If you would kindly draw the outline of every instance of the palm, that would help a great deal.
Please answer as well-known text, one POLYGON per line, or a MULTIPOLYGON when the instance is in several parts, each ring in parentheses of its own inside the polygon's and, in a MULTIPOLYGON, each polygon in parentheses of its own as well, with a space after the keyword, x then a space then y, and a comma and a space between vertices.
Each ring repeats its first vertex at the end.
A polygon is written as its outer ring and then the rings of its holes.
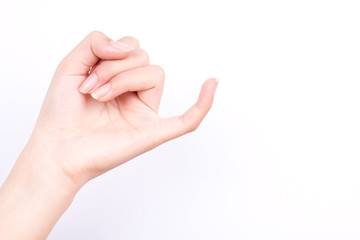
MULTIPOLYGON (((54 86, 49 89, 50 95, 57 95, 54 102, 61 102, 61 104, 50 108, 45 105, 45 111, 52 115, 52 121, 47 123, 58 137, 63 140, 61 145, 64 147, 64 153, 71 152, 69 153, 77 152, 79 155, 75 157, 71 156, 69 161, 77 171, 88 170, 90 169, 98 175, 121 164, 122 163, 158 145, 161 132, 161 121, 157 114, 150 108, 140 100, 136 92, 127 92, 108 102, 99 102, 95 100, 89 95, 82 94, 74 87, 74 91, 63 93, 58 92, 54 93, 57 89, 70 89, 66 86, 54 86)), ((61 80, 57 82, 63 83, 75 82, 79 79, 72 80, 67 78, 66 82, 61 80)))
MULTIPOLYGON (((108 155, 108 159, 110 166, 105 166, 105 168, 111 168, 124 162, 132 157, 152 148, 158 145, 157 140, 157 136, 160 132, 160 119, 157 114, 139 99, 136 92, 128 92, 110 101, 104 103, 98 102, 88 96, 82 96, 87 98, 88 104, 83 107, 87 108, 87 112, 84 116, 88 117, 88 119, 94 121, 90 129, 89 134, 83 133, 89 137, 91 141, 95 140, 98 141, 98 153, 103 156, 93 158, 104 164, 104 155, 108 155), (94 130, 98 134, 91 134, 94 130), (109 155, 102 151, 107 150, 109 155)), ((96 167, 99 168, 98 164, 96 167)))

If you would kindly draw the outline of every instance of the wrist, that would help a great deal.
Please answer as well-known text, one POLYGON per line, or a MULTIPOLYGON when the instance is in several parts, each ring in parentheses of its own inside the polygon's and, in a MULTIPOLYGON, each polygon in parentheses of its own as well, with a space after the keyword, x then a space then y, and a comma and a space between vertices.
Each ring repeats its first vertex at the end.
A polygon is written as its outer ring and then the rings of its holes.
POLYGON ((54 164, 50 150, 44 150, 34 143, 29 141, 17 160, 10 174, 0 190, 0 238, 10 239, 14 236, 19 236, 19 232, 29 233, 22 239, 45 239, 55 224, 61 216, 70 205, 76 193, 79 189, 73 182, 62 173, 60 168, 54 164), (22 223, 28 223, 23 226, 22 223))
POLYGON ((76 193, 80 190, 81 186, 77 185, 66 173, 60 163, 61 157, 59 153, 54 147, 56 144, 50 142, 48 143, 30 138, 29 142, 27 144, 19 156, 10 175, 22 175, 22 178, 27 180, 29 184, 38 186, 42 188, 50 190, 55 193, 55 192, 64 196, 74 197, 76 193))

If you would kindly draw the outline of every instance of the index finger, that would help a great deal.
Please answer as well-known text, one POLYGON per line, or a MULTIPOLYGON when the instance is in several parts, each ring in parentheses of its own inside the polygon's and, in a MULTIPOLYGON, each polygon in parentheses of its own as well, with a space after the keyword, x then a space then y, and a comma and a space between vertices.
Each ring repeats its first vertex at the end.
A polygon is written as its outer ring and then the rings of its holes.
POLYGON ((81 75, 85 76, 89 71, 89 69, 97 63, 100 59, 107 60, 113 60, 122 59, 127 57, 131 54, 135 47, 121 41, 114 41, 109 38, 104 34, 96 31, 91 33, 84 39, 62 60, 57 69, 55 73, 59 73, 63 75, 81 75))

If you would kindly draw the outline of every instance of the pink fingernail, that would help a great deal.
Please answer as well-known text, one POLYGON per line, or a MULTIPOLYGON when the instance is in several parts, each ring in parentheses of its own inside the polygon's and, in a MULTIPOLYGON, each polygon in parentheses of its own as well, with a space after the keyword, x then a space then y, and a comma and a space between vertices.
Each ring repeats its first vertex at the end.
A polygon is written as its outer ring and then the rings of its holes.
POLYGON ((219 77, 216 77, 214 83, 213 87, 214 89, 213 88, 214 94, 216 90, 219 82, 219 77))
POLYGON ((80 87, 79 89, 80 91, 81 92, 85 94, 89 93, 95 86, 98 81, 98 78, 96 74, 94 73, 92 73, 83 83, 80 87))
POLYGON ((109 92, 111 87, 110 84, 111 83, 108 83, 104 84, 104 85, 97 89, 92 93, 91 94, 92 97, 97 100, 103 97, 109 92))
POLYGON ((135 49, 134 48, 134 47, 131 46, 125 43, 116 41, 111 41, 112 46, 125 52, 129 52, 135 49))

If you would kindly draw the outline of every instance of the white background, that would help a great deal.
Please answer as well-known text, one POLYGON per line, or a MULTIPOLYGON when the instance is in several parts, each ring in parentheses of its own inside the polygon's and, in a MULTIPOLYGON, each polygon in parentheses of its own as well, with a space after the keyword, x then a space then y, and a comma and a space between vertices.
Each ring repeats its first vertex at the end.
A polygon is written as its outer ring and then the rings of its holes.
POLYGON ((360 239, 360 93, 360 7, 357 1, 308 0, 296 1, 228 1, 132 1, 88 1, 9 1, 1 0, 0 5, 0 110, 0 184, 4 181, 31 132, 53 73, 59 61, 90 31, 99 30, 116 39, 128 35, 138 38, 142 47, 149 53, 152 64, 160 64, 166 71, 166 81, 160 113, 164 117, 182 113, 196 100, 202 82, 208 77, 219 76, 220 80, 213 109, 197 131, 161 146, 88 183, 79 193, 71 206, 55 227, 48 239, 154 239, 159 240, 176 239, 360 239))

